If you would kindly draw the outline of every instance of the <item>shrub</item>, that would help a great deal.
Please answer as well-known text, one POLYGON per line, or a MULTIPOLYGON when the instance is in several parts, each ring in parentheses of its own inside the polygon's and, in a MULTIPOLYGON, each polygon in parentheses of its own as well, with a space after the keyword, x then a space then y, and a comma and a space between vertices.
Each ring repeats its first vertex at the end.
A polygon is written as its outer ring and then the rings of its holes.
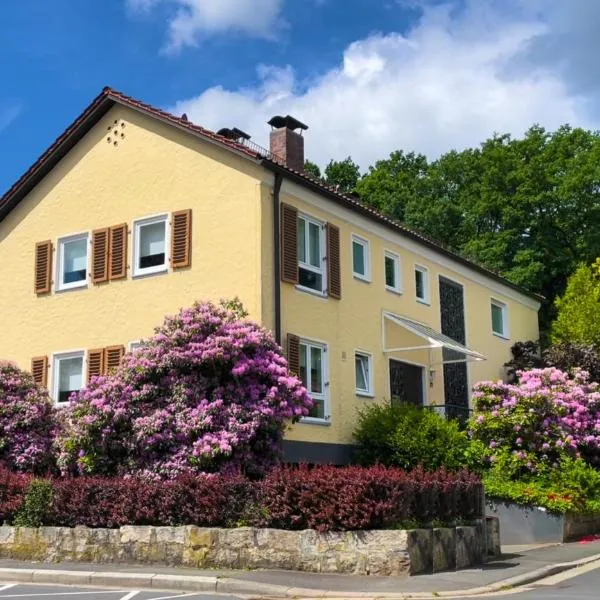
POLYGON ((43 524, 48 522, 48 518, 51 510, 53 499, 53 489, 52 484, 49 480, 37 479, 32 479, 25 492, 23 500, 16 514, 14 522, 16 526, 25 527, 39 527, 43 524))
POLYGON ((0 465, 0 523, 12 523, 17 512, 22 504, 25 493, 30 481, 30 477, 25 474, 13 472, 4 465, 0 465))
POLYGON ((536 472, 543 464, 558 467, 563 454, 576 458, 580 456, 595 464, 600 458, 600 394, 597 383, 589 383, 585 372, 578 372, 572 377, 556 368, 546 368, 520 373, 518 385, 506 384, 499 382, 483 382, 475 385, 473 397, 477 411, 470 421, 469 426, 472 437, 488 446, 490 459, 495 461, 499 450, 508 451, 518 468, 524 472, 536 472))
POLYGON ((210 303, 197 304, 173 317, 169 317, 143 347, 125 356, 121 366, 112 374, 92 379, 89 385, 78 393, 65 414, 65 428, 58 440, 60 452, 58 461, 62 472, 99 475, 128 474, 172 478, 191 472, 234 472, 241 470, 252 475, 259 475, 279 460, 284 429, 287 423, 307 414, 312 402, 298 378, 289 374, 286 361, 270 332, 249 321, 239 319, 242 308, 234 301, 229 308, 218 307, 210 303))
POLYGON ((553 366, 563 371, 573 374, 579 369, 587 372, 589 376, 589 381, 600 382, 600 354, 596 345, 590 344, 559 343, 551 346, 543 352, 544 360, 547 366, 553 366))
POLYGON ((453 470, 463 468, 468 462, 469 439, 456 422, 447 420, 433 411, 419 408, 406 404, 388 404, 372 404, 360 411, 354 436, 358 444, 357 458, 361 464, 368 465, 378 463, 408 469, 414 468, 420 465, 429 470, 433 470, 443 467, 453 470))
POLYGON ((510 382, 515 384, 518 380, 518 372, 523 371, 530 370, 534 368, 541 368, 547 366, 545 359, 541 356, 539 343, 534 341, 516 342, 511 348, 512 359, 504 365, 507 369, 507 375, 510 382))
POLYGON ((54 435, 53 407, 46 390, 37 385, 30 374, 21 370, 11 363, 0 361, 0 459, 13 469, 19 471, 40 473, 52 467, 54 455, 51 451, 54 435))
POLYGON ((398 527, 407 522, 423 524, 438 520, 449 522, 459 519, 469 520, 481 516, 481 483, 477 476, 467 472, 451 473, 444 470, 428 473, 419 468, 411 472, 381 466, 336 468, 332 467, 311 468, 301 466, 297 468, 284 467, 273 470, 260 484, 260 499, 265 515, 260 521, 262 526, 296 530, 311 528, 319 531, 381 529, 398 527))

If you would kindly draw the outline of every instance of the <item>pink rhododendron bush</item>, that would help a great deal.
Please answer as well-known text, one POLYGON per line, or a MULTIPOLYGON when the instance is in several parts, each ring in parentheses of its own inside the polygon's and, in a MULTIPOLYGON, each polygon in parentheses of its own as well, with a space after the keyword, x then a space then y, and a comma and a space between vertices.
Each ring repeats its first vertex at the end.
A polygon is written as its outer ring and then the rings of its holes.
POLYGON ((0 361, 0 460, 16 471, 31 472, 43 472, 52 466, 52 447, 54 432, 53 408, 47 392, 36 384, 30 374, 21 370, 11 363, 0 361))
POLYGON ((120 367, 108 376, 96 377, 74 397, 65 412, 62 430, 57 440, 59 467, 64 474, 131 475, 171 478, 190 472, 241 472, 258 476, 280 460, 281 441, 286 424, 308 414, 312 402, 299 379, 289 374, 286 361, 270 332, 251 321, 240 319, 239 311, 209 303, 198 303, 165 321, 142 347, 125 356, 120 367))
POLYGON ((561 456, 576 458, 582 457, 592 464, 597 464, 600 458, 600 393, 598 384, 589 382, 586 371, 577 371, 573 377, 555 368, 543 368, 518 373, 518 383, 514 385, 497 382, 483 382, 475 385, 473 397, 476 412, 469 424, 471 436, 485 444, 492 462, 498 453, 510 451, 513 461, 533 473, 542 465, 558 467, 561 456))

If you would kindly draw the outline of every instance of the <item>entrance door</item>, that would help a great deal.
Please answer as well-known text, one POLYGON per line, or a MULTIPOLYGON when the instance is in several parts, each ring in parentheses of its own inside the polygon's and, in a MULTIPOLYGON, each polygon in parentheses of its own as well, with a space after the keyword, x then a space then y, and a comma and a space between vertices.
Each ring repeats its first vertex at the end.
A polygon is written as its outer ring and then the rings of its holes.
MULTIPOLYGON (((466 342, 463 291, 462 285, 450 280, 440 277, 439 282, 441 318, 441 332, 464 346, 466 342)), ((467 367, 466 362, 443 364, 446 412, 447 417, 468 418, 468 410, 469 396, 467 367)), ((465 357, 447 349, 443 349, 443 360, 451 360, 464 359, 465 357)))
POLYGON ((418 406, 423 406, 423 367, 398 361, 399 360, 389 359, 390 391, 391 400, 392 404, 405 403, 409 403, 418 406))

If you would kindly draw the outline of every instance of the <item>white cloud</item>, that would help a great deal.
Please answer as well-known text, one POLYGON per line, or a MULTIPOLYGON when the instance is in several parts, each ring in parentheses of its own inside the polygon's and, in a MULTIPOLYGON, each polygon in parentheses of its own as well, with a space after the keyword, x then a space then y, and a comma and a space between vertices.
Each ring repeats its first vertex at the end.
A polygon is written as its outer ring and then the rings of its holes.
POLYGON ((128 6, 134 11, 148 12, 161 3, 171 5, 175 10, 168 22, 168 40, 164 49, 168 52, 176 52, 185 46, 197 46, 203 35, 235 31, 254 37, 272 39, 276 37, 283 23, 280 14, 282 0, 127 0, 128 6))
POLYGON ((449 6, 426 7, 419 22, 404 34, 372 35, 348 45, 339 65, 312 81, 298 81, 292 67, 259 66, 259 82, 255 87, 233 90, 214 87, 197 96, 177 103, 173 110, 187 113, 192 120, 208 127, 237 126, 251 134, 256 142, 265 145, 268 138, 267 119, 276 114, 291 114, 310 126, 306 134, 307 157, 323 166, 331 158, 341 159, 350 154, 364 168, 396 149, 415 150, 434 156, 451 149, 476 145, 495 132, 510 132, 521 135, 534 121, 552 129, 566 122, 592 127, 585 99, 571 93, 558 71, 547 65, 537 66, 527 58, 532 45, 550 34, 546 21, 533 14, 508 17, 491 3, 478 2, 470 3, 458 13, 449 6))
POLYGON ((11 102, 9 103, 0 103, 0 132, 7 128, 14 120, 18 118, 22 111, 22 106, 17 103, 11 102))

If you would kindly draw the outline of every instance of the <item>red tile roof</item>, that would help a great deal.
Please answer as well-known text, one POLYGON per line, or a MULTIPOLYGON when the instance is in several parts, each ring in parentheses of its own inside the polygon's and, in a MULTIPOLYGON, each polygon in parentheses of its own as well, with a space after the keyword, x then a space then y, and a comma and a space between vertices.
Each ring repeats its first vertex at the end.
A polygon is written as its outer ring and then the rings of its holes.
POLYGON ((128 107, 217 144, 246 157, 261 162, 266 168, 284 173, 287 177, 324 195, 338 203, 423 244, 484 275, 539 301, 544 299, 516 285, 484 267, 459 255, 424 235, 382 214, 354 198, 340 193, 334 188, 304 172, 300 172, 287 167, 282 160, 265 149, 250 142, 239 143, 175 115, 142 102, 109 87, 105 87, 80 115, 48 148, 33 164, 9 189, 0 199, 0 222, 45 176, 106 113, 116 104, 128 107))

